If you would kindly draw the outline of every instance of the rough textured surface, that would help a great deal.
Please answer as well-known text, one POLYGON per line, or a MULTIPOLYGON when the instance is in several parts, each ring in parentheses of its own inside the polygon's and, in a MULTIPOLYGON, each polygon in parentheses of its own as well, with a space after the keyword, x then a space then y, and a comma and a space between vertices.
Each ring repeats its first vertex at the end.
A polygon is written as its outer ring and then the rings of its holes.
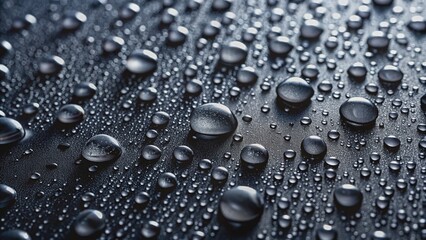
POLYGON ((231 25, 222 21, 226 13, 211 10, 212 0, 205 0, 197 11, 185 11, 188 1, 135 1, 141 8, 134 18, 124 21, 119 20, 119 10, 126 3, 119 1, 22 1, 2 0, 0 4, 0 40, 8 40, 14 49, 0 59, 11 75, 0 79, 0 108, 6 115, 19 121, 27 131, 23 140, 10 146, 0 146, 0 183, 14 188, 17 193, 16 204, 0 211, 0 232, 11 229, 25 230, 34 239, 55 239, 72 238, 72 225, 78 214, 87 208, 99 210, 104 214, 105 226, 100 234, 99 239, 138 239, 150 229, 157 230, 154 220, 160 228, 159 239, 190 239, 195 235, 205 235, 205 239, 314 239, 324 224, 332 225, 338 233, 338 239, 368 239, 378 229, 393 239, 420 239, 426 235, 425 204, 425 145, 418 144, 425 135, 425 116, 419 100, 426 93, 426 34, 411 31, 407 26, 412 16, 425 15, 426 3, 422 0, 405 1, 397 0, 389 7, 378 7, 369 1, 277 1, 277 5, 267 5, 276 1, 234 0, 230 9, 237 16, 231 25), (235 186, 249 186, 257 190, 265 199, 263 214, 250 231, 237 232, 229 230, 217 218, 219 201, 224 192, 235 186), (194 107, 208 102, 217 102, 226 105, 235 113, 239 123, 234 136, 208 140, 192 139, 189 118, 194 107), (259 78, 255 84, 248 86, 237 85, 236 78, 239 67, 219 67, 220 48, 233 40, 241 41, 248 27, 258 28, 253 43, 245 42, 249 51, 244 64, 255 68, 259 78), (378 106, 379 115, 373 128, 355 129, 345 125, 340 119, 339 106, 349 98, 358 96, 372 100, 378 106), (294 111, 276 103, 276 86, 290 76, 303 76, 310 81, 315 93, 309 105, 294 111), (112 163, 96 164, 83 159, 81 154, 86 141, 96 134, 107 134, 117 139, 124 148, 120 158, 112 163), (156 72, 142 78, 124 72, 126 58, 136 49, 149 49, 159 57, 156 72), (326 142, 328 148, 326 158, 335 157, 341 161, 339 167, 332 171, 323 161, 304 161, 300 149, 302 139, 317 134, 326 142), (364 196, 360 210, 349 215, 338 210, 333 200, 333 189, 347 182, 357 186, 364 196), (170 28, 182 25, 190 31, 183 45, 174 47, 167 44, 168 27, 160 28, 160 20, 168 4, 180 13, 170 28), (242 147, 255 143, 263 145, 269 151, 269 160, 265 168, 249 170, 242 167, 239 160, 242 147), (286 59, 272 59, 268 53, 268 34, 273 26, 278 26, 294 47, 286 59), (55 121, 59 109, 67 103, 79 103, 85 110, 85 120, 74 127, 64 127, 55 121), (65 63, 60 75, 47 77, 38 72, 38 64, 48 55, 58 55, 65 63), (403 81, 396 86, 383 85, 378 78, 378 71, 387 64, 396 64, 404 74, 403 81), (304 21, 314 15, 323 28, 320 38, 309 42, 299 39, 299 31, 304 21), (81 11, 88 19, 75 32, 61 32, 63 15, 70 10, 81 11), (383 53, 368 50, 367 37, 375 30, 386 32, 391 37, 389 48, 383 53), (346 21, 364 3, 371 8, 371 16, 358 31, 347 31, 346 21), (222 166, 228 170, 229 176, 222 184, 212 184, 210 170, 201 171, 198 166, 201 159, 211 159, 213 167, 222 166), (83 81, 94 83, 98 90, 90 100, 78 101, 72 98, 72 87, 83 81), (170 193, 160 194, 157 185, 158 176, 168 171, 176 175, 178 185, 170 193), (222 22, 219 33, 201 49, 196 49, 204 30, 211 20, 222 22), (158 146, 162 151, 160 160, 152 164, 145 164, 140 158, 142 148, 150 144, 158 146), (174 147, 187 144, 195 154, 190 164, 177 164, 173 156, 174 147), (113 35, 123 38, 125 42, 119 53, 102 54, 102 41, 113 35), (364 63, 369 71, 364 81, 351 80, 346 72, 350 65, 358 61, 364 63), (26 30, 10 31, 15 18, 24 18, 25 14, 33 14, 38 21, 26 30), (138 95, 144 87, 156 87, 159 97, 151 104, 141 104, 138 95), (186 83, 197 77, 204 87, 201 95, 189 97, 185 94, 186 83), (167 126, 153 126, 150 118, 160 110, 171 115, 167 126), (400 140, 400 149, 387 149, 382 140, 392 134, 400 140), (146 191, 151 201, 143 208, 135 205, 135 198, 146 191), (307 64, 315 64, 319 71, 317 79, 302 71, 307 64), (385 211, 375 205, 383 194, 391 201, 385 211), (24 113, 30 103, 39 103, 39 110, 31 117, 24 113), (184 76, 189 64, 199 66, 195 77, 184 76), (337 48, 333 50, 325 47, 330 36, 336 36, 337 48), (325 80, 332 84, 331 92, 321 92, 319 86, 325 80), (149 129, 157 129, 159 136, 154 140, 145 136, 149 129), (290 148, 297 153, 295 159, 285 159, 283 155, 290 148), (378 92, 374 94, 364 88, 369 83, 377 84, 378 92), (401 44, 401 34, 405 34, 407 45, 401 44), (284 196, 291 205, 284 209, 284 196), (285 228, 287 219, 291 219, 291 227, 285 228), (381 155, 380 160, 375 162, 375 152, 381 155), (279 11, 281 7, 284 13, 280 21, 279 11))

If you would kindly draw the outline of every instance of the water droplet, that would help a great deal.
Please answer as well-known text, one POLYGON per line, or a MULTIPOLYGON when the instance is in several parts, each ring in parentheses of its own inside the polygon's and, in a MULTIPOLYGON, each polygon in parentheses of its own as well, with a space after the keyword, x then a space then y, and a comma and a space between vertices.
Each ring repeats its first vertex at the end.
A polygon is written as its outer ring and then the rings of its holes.
POLYGON ((59 73, 62 69, 64 67, 65 63, 63 59, 57 56, 48 56, 44 58, 39 62, 39 69, 40 73, 47 75, 51 75, 59 73))
POLYGON ((370 100, 360 97, 352 97, 342 104, 339 109, 340 115, 345 122, 352 126, 359 127, 364 127, 374 125, 375 121, 378 116, 378 109, 370 100))
POLYGON ((21 124, 17 121, 13 119, 5 117, 1 117, 0 120, 0 145, 10 144, 18 141, 22 139, 25 135, 25 131, 21 124))
POLYGON ((347 213, 351 213, 355 212, 361 207, 363 199, 363 195, 359 188, 353 185, 349 184, 343 184, 335 189, 334 192, 334 200, 336 205, 343 210, 349 212, 347 213))
POLYGON ((15 189, 4 184, 0 184, 0 209, 2 209, 10 207, 16 202, 17 194, 15 190, 15 189))
POLYGON ((297 77, 290 77, 284 81, 279 84, 276 89, 277 96, 277 100, 281 103, 290 107, 297 108, 302 107, 308 104, 310 100, 314 93, 314 89, 306 81, 301 78, 297 77))
POLYGON ((256 223, 257 223, 263 212, 264 203, 262 198, 260 194, 254 189, 246 186, 239 186, 225 192, 222 197, 220 201, 219 208, 219 212, 220 216, 224 219, 227 224, 236 228, 241 228, 248 227, 256 223))
POLYGON ((86 209, 79 213, 74 221, 73 228, 74 232, 80 237, 87 238, 91 238, 95 237, 104 229, 106 220, 104 214, 101 212, 97 210, 91 209, 86 209))
POLYGON ((133 51, 127 59, 126 68, 128 71, 134 74, 138 74, 143 75, 148 74, 156 70, 157 66, 157 62, 158 60, 157 55, 153 52, 149 50, 142 50, 138 49, 138 50, 133 51))
POLYGON ((224 46, 223 47, 220 52, 220 58, 221 62, 225 65, 231 66, 235 66, 243 63, 246 59, 248 54, 248 50, 246 45, 244 43, 237 41, 231 41, 230 43, 224 46))
POLYGON ((75 104, 66 104, 60 108, 58 113, 57 116, 57 120, 62 123, 65 124, 72 124, 80 122, 84 119, 85 113, 84 109, 80 106, 75 104))
POLYGON ((194 109, 190 117, 190 123, 191 129, 195 132, 199 134, 210 136, 216 136, 228 134, 232 133, 236 129, 238 122, 235 116, 231 110, 227 106, 217 103, 208 103, 197 107, 194 109))
POLYGON ((314 136, 305 137, 302 142, 301 145, 302 154, 305 158, 313 160, 319 160, 323 159, 327 152, 327 146, 325 142, 320 137, 316 136, 312 135, 314 136))
POLYGON ((108 135, 104 134, 99 134, 90 138, 86 143, 82 151, 82 156, 87 160, 93 162, 105 162, 118 159, 122 153, 122 149, 119 142, 114 138, 108 135))
POLYGON ((241 150, 240 158, 243 164, 247 167, 251 169, 263 167, 266 165, 269 158, 269 154, 266 148, 260 144, 250 144, 246 146, 241 150))

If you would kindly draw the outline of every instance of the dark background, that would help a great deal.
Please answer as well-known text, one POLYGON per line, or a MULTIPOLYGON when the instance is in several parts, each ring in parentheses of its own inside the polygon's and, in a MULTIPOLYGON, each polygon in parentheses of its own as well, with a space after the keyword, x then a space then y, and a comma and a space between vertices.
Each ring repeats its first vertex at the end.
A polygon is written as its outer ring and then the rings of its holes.
POLYGON ((16 204, 0 214, 0 231, 17 228, 27 231, 35 239, 60 239, 67 235, 74 217, 85 208, 98 209, 106 215, 107 223, 102 239, 138 239, 143 224, 150 220, 160 222, 162 239, 188 239, 194 231, 203 231, 208 239, 236 239, 233 235, 216 220, 218 201, 223 192, 234 186, 245 185, 256 188, 263 196, 266 188, 275 186, 277 195, 266 198, 265 209, 261 220, 252 232, 241 238, 281 239, 290 234, 296 239, 312 239, 316 228, 325 223, 334 225, 339 233, 339 239, 367 239, 374 230, 383 230, 394 239, 419 239, 425 199, 424 186, 425 158, 417 143, 425 136, 417 131, 417 126, 426 120, 420 108, 420 98, 425 92, 425 85, 418 80, 425 77, 425 35, 415 34, 405 26, 414 14, 410 10, 426 7, 424 0, 395 1, 392 7, 379 8, 371 4, 371 18, 365 22, 361 32, 348 34, 343 30, 338 34, 339 46, 334 50, 326 50, 324 43, 330 33, 346 26, 345 21, 361 6, 361 1, 350 1, 347 7, 338 6, 337 1, 323 1, 327 13, 321 20, 325 30, 320 39, 308 45, 299 40, 298 33, 304 14, 315 12, 308 7, 309 0, 299 3, 294 14, 288 1, 279 1, 276 6, 285 9, 283 21, 273 24, 268 20, 272 8, 263 1, 234 1, 231 10, 238 16, 232 26, 223 26, 219 35, 200 51, 194 47, 205 25, 212 20, 222 20, 223 13, 210 12, 211 0, 206 0, 198 11, 185 12, 186 1, 177 1, 173 5, 180 13, 176 24, 187 27, 190 33, 184 45, 174 48, 164 45, 167 29, 161 30, 158 25, 163 10, 162 1, 136 1, 142 9, 133 20, 116 25, 118 11, 124 2, 112 1, 93 8, 92 1, 15 1, 5 0, 0 3, 0 39, 8 40, 15 50, 0 60, 11 72, 11 77, 0 81, 0 108, 9 116, 19 120, 26 128, 27 136, 21 143, 0 150, 0 182, 15 188, 19 195, 16 204), (246 65, 256 68, 260 78, 254 86, 242 88, 239 97, 231 98, 228 91, 235 84, 236 68, 223 73, 223 83, 215 84, 212 80, 218 75, 216 67, 219 49, 223 43, 241 39, 241 33, 256 22, 262 24, 256 40, 248 46, 250 50, 246 65), (232 136, 223 141, 193 141, 188 139, 190 114, 193 108, 205 102, 221 102, 235 112, 239 122, 236 132, 243 135, 243 142, 232 142, 232 136), (309 63, 316 64, 320 71, 319 79, 311 82, 315 90, 312 103, 305 110, 295 113, 287 113, 275 103, 277 83, 290 76, 300 76, 301 69, 309 63), (342 126, 338 108, 349 96, 362 96, 372 100, 385 99, 378 106, 380 114, 373 129, 361 131, 342 126), (70 102, 72 86, 81 81, 93 82, 98 88, 96 96, 82 105, 86 112, 86 120, 74 128, 63 130, 54 124, 56 113, 61 106, 70 102), (90 137, 101 132, 117 138, 125 149, 123 155, 115 162, 99 166, 96 172, 89 172, 90 163, 81 160, 81 149, 90 137), (327 142, 329 156, 337 157, 341 162, 335 180, 325 180, 323 162, 309 164, 308 171, 300 171, 297 165, 301 162, 300 143, 308 135, 319 135, 327 142), (326 214, 326 204, 333 204, 332 192, 335 187, 350 182, 359 187, 364 195, 363 207, 356 216, 344 217, 336 211, 326 214), (139 158, 142 147, 150 142, 145 137, 153 113, 160 110, 170 113, 172 120, 153 143, 163 150, 162 159, 152 166, 142 165, 139 158), (160 59, 158 69, 151 77, 143 78, 123 78, 124 60, 133 50, 141 48, 154 50, 160 59), (295 46, 306 46, 303 51, 292 50, 286 65, 276 70, 270 67, 275 64, 268 56, 266 35, 273 25, 279 25, 295 46), (387 32, 395 38, 396 34, 405 33, 409 45, 400 45, 392 38, 389 51, 395 51, 395 57, 390 58, 386 53, 365 57, 367 36, 383 21, 392 22, 387 32), (267 167, 260 173, 247 172, 240 168, 239 159, 240 150, 249 143, 260 143, 268 149, 270 156, 267 167), (377 70, 397 60, 405 76, 401 85, 390 91, 379 84, 377 70), (45 78, 37 74, 37 65, 41 57, 51 54, 65 59, 65 67, 58 77, 45 78), (184 97, 186 79, 182 73, 188 64, 198 64, 197 77, 204 83, 202 96, 189 99, 184 97), (198 171, 198 161, 204 158, 212 159, 214 166, 225 166, 229 171, 229 180, 222 186, 211 185, 209 173, 198 171), (89 18, 77 32, 63 34, 60 30, 62 16, 68 10, 79 10, 89 18), (179 184, 176 190, 165 197, 161 197, 155 187, 158 175, 164 172, 176 173, 179 184), (176 166, 171 155, 174 148, 183 144, 190 146, 195 152, 194 162, 188 166, 176 166), (109 35, 121 36, 126 42, 121 52, 109 57, 102 56, 102 40, 109 35), (374 206, 375 199, 385 191, 379 182, 396 189, 389 210, 381 214, 374 206), (348 79, 346 69, 357 60, 363 62, 370 71, 365 81, 358 83, 348 79), (160 96, 151 106, 141 106, 136 99, 140 89, 147 86, 156 86, 160 96), (28 30, 13 33, 9 31, 13 20, 29 13, 33 14, 38 22, 28 30), (383 148, 383 137, 395 134, 402 142, 398 152, 390 152, 383 148), (134 208, 134 196, 141 191, 149 192, 152 200, 145 209, 134 208), (23 105, 35 102, 40 103, 40 110, 33 119, 25 119, 22 115, 23 105), (292 217, 292 227, 287 231, 280 228, 273 216, 280 218, 284 213, 292 217), (327 69, 326 63, 317 63, 318 55, 317 48, 330 59, 336 59, 336 70, 327 69), (410 176, 417 180, 417 184, 409 184, 405 192, 395 188, 397 179, 403 179, 408 183, 410 176), (332 93, 319 93, 317 86, 323 79, 333 83, 332 93), (369 96, 363 88, 368 82, 380 85, 380 93, 369 96), (289 211, 278 210, 277 202, 283 195, 291 200, 289 211), (293 160, 283 160, 283 152, 288 149, 296 150, 298 156, 293 160), (313 214, 304 214, 302 208, 306 202, 312 202, 316 208, 313 214), (388 166, 393 159, 401 162, 401 170, 393 173, 388 166), (373 151, 381 154, 380 164, 372 164, 368 158, 373 151), (340 131, 340 139, 332 142, 326 134, 333 129, 340 131), (362 178, 359 171, 364 167, 372 171, 370 178, 362 178), (90 202, 83 202, 82 197, 87 191, 96 195, 90 202), (259 85, 267 80, 271 85, 271 91, 262 91, 259 85), (312 123, 306 127, 300 123, 301 117, 311 117, 312 123), (212 220, 205 222, 201 216, 212 209, 212 220), (311 55, 307 63, 298 59, 305 51, 311 55), (411 172, 405 167, 412 160, 418 165, 411 172), (70 148, 64 151, 57 149, 61 143, 70 143, 70 148), (254 118, 250 124, 241 120, 246 113, 254 118), (400 15, 392 12, 394 6, 401 6, 404 11, 400 15), (283 181, 272 180, 275 173, 283 173, 283 181), (53 162, 59 165, 57 169, 47 170, 46 165, 53 162), (391 106, 394 99, 402 100, 402 107, 391 106), (252 57, 257 44, 260 50, 260 58, 252 57), (316 184, 313 179, 316 172, 324 178, 316 184), (407 216, 399 220, 397 212, 404 209, 407 216), (352 43, 349 51, 343 49, 344 40, 352 43), (29 178, 36 171, 42 176, 35 181, 29 178), (389 119, 390 112, 398 113, 398 119, 389 119), (261 111, 263 104, 270 107, 268 114, 261 111), (339 50, 346 54, 341 60, 337 58, 339 50), (409 108, 409 114, 400 113, 403 107, 409 108), (217 98, 212 95, 220 90, 222 95, 217 98), (292 136, 290 141, 283 140, 286 135, 292 136), (374 169, 380 169, 382 174, 375 174, 374 169), (316 100, 322 94, 325 101, 316 100), (288 179, 295 179, 296 183, 290 184, 288 179), (223 157, 230 152, 231 158, 223 157))

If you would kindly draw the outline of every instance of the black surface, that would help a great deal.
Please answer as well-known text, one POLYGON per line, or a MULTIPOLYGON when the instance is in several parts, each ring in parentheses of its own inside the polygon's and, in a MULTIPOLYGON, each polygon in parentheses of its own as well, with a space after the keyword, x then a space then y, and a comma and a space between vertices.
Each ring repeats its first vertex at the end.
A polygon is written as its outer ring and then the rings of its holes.
POLYGON ((206 0, 197 11, 186 12, 186 1, 177 1, 172 5, 180 13, 174 26, 181 25, 189 29, 188 38, 181 47, 166 46, 167 29, 159 26, 164 1, 136 1, 142 8, 134 19, 117 24, 117 11, 125 2, 113 1, 95 7, 91 1, 17 1, 5 0, 0 2, 0 40, 8 40, 14 49, 0 60, 10 71, 10 78, 0 80, 0 110, 23 124, 27 134, 24 140, 11 146, 1 147, 0 160, 0 182, 14 188, 18 193, 16 204, 0 213, 0 230, 19 229, 26 231, 35 239, 61 239, 70 236, 70 228, 77 214, 87 208, 100 210, 106 217, 106 226, 99 239, 140 239, 142 226, 150 220, 158 222, 161 228, 160 239, 191 239, 195 231, 204 232, 207 239, 314 239, 316 230, 325 223, 333 225, 338 232, 338 239, 369 239, 375 230, 382 230, 392 239, 420 239, 425 228, 425 150, 419 147, 419 142, 425 135, 416 128, 426 120, 419 100, 425 93, 426 43, 424 34, 408 30, 407 24, 413 15, 425 15, 426 1, 394 1, 393 6, 382 8, 364 0, 371 9, 371 16, 358 33, 346 31, 346 20, 361 6, 361 1, 349 1, 347 8, 334 1, 322 1, 327 13, 319 19, 324 28, 320 38, 309 43, 300 39, 298 31, 306 14, 315 14, 308 0, 295 3, 280 0, 276 6, 268 6, 265 1, 234 1, 231 8, 238 18, 230 26, 222 25, 219 35, 201 50, 195 48, 205 25, 212 20, 221 21, 225 13, 210 11, 211 1, 206 0), (218 202, 223 192, 235 186, 251 186, 265 198, 265 207, 260 221, 248 232, 233 232, 217 220, 218 202), (233 136, 216 140, 192 140, 190 134, 189 116, 194 107, 206 102, 219 102, 225 104, 235 113, 239 123, 235 133, 243 136, 242 142, 233 141, 233 136), (222 43, 241 39, 241 32, 251 26, 260 26, 255 42, 247 44, 249 52, 245 65, 254 67, 259 75, 258 83, 242 88, 239 97, 231 97, 228 90, 236 84, 237 67, 224 70, 217 64, 222 43), (316 64, 320 72, 317 80, 309 81, 316 91, 309 106, 300 111, 287 111, 276 103, 275 87, 286 78, 301 75, 301 69, 308 64, 316 64), (348 97, 361 96, 372 100, 379 107, 379 115, 373 128, 360 129, 348 127, 340 121, 339 107, 348 97), (73 85, 87 80, 97 85, 97 94, 91 99, 80 103, 86 112, 86 119, 76 126, 64 129, 55 122, 55 115, 61 106, 71 102, 73 85), (88 171, 93 164, 81 158, 82 147, 89 138, 102 132, 115 137, 123 147, 123 154, 117 161, 99 165, 95 172, 88 171), (326 179, 324 160, 303 162, 300 146, 303 139, 311 134, 324 138, 328 148, 326 157, 336 157, 340 162, 335 179, 326 179), (146 78, 123 76, 125 58, 135 49, 148 49, 157 53, 159 60, 157 71, 146 78), (363 203, 358 213, 347 216, 334 207, 333 190, 344 183, 356 184, 363 194, 363 203), (295 47, 285 62, 271 59, 268 54, 267 35, 272 26, 280 26, 295 47), (240 166, 240 149, 251 143, 260 143, 269 151, 269 160, 265 168, 259 171, 248 171, 240 166), (385 26, 386 22, 391 26, 383 30, 392 36, 388 52, 368 54, 367 38, 371 32, 385 26), (57 55, 65 60, 65 67, 58 76, 46 77, 37 72, 37 64, 45 55, 57 55), (377 73, 384 65, 396 63, 404 74, 402 83, 392 88, 380 84, 377 73), (198 170, 198 162, 205 158, 212 159, 214 167, 223 166, 229 170, 229 179, 222 185, 211 184, 209 172, 198 170), (87 15, 87 21, 76 32, 61 32, 61 19, 66 10, 78 10, 87 15), (185 84, 191 79, 183 75, 188 64, 198 64, 197 78, 203 82, 203 93, 197 97, 186 97, 185 84), (150 117, 159 110, 170 114, 171 119, 166 128, 158 128, 159 136, 155 141, 146 138, 145 133, 152 127, 150 117), (164 172, 173 172, 178 178, 178 188, 166 195, 160 195, 156 186, 158 176, 164 172), (102 55, 102 40, 111 35, 121 36, 126 41, 121 52, 108 56, 102 55), (163 150, 159 162, 147 166, 140 161, 141 149, 148 144, 154 144, 163 150), (195 153, 194 159, 190 165, 177 165, 172 157, 173 149, 180 145, 188 145, 195 153), (369 71, 365 81, 359 82, 349 79, 346 70, 357 61, 364 63, 369 71), (137 98, 141 87, 155 86, 159 93, 156 101, 150 105, 141 105, 137 98), (10 30, 14 18, 21 18, 28 13, 34 15, 38 22, 26 30, 15 32, 10 30), (384 193, 386 186, 394 190, 388 211, 380 211, 374 206, 377 198, 384 193), (388 151, 383 144, 383 138, 394 134, 402 141, 398 151, 388 151), (149 193, 151 202, 143 209, 135 207, 135 195, 143 190, 149 193), (41 104, 39 111, 32 119, 22 115, 24 105, 34 102, 41 104), (283 8, 285 13, 281 21, 272 24, 269 20, 273 7, 283 8), (333 33, 338 33, 338 47, 332 51, 324 47, 325 41, 333 33), (322 80, 329 80, 334 85, 331 93, 321 93, 317 87, 322 80), (291 217, 292 224, 289 230, 280 228, 278 221, 285 213, 291 217), (379 85, 378 95, 368 94, 364 88, 369 82, 379 85), (298 153, 294 160, 285 160, 282 155, 286 149, 294 149, 298 153), (289 198, 291 205, 288 210, 280 210, 278 202, 281 197, 289 198), (405 46, 397 43, 396 34, 405 34, 409 43, 405 46), (338 130, 341 138, 333 141, 326 136, 330 130, 338 130), (380 152, 381 160, 375 164, 369 160, 372 152, 380 152), (336 69, 329 69, 320 59, 336 62, 336 69), (315 208, 311 215, 303 211, 307 203, 312 203, 315 208), (390 170, 391 160, 401 164, 399 172, 390 170), (92 200, 84 202, 81 197, 90 192, 95 194, 92 200), (402 179, 408 186, 403 189, 397 188, 397 181, 402 179), (361 177, 363 167, 372 171, 369 177, 361 177), (309 117, 313 122, 308 125, 301 124, 302 117, 309 117), (270 83, 271 89, 267 91, 261 89, 262 83, 270 83), (35 171, 41 174, 38 180, 29 179, 35 171), (61 150, 57 145, 69 143, 69 149, 61 150), (252 115, 252 122, 243 121, 242 116, 252 115), (45 166, 57 162, 58 167, 51 170, 45 166), (283 181, 273 179, 277 172, 283 176, 283 181), (300 57, 310 55, 309 61, 301 61, 300 57), (400 15, 394 12, 397 7, 404 9, 400 15), (402 102, 401 106, 392 103, 398 99, 402 102), (347 43, 352 44, 349 50, 344 49, 347 43), (219 77, 224 79, 218 83, 213 80, 219 77), (317 183, 314 179, 320 176, 322 180, 317 183), (412 171, 407 167, 417 164, 412 171), (269 106, 267 114, 261 111, 269 106), (389 116, 398 114, 396 120, 389 116), (264 192, 275 192, 270 196, 264 192), (211 216, 207 221, 203 215, 211 216))

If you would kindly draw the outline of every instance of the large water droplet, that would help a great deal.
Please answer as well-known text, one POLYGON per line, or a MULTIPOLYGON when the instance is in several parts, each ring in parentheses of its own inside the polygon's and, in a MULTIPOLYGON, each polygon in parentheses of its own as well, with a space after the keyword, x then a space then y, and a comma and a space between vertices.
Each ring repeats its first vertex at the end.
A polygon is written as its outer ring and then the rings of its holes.
POLYGON ((215 136, 227 134, 231 133, 237 128, 238 122, 232 111, 226 106, 218 103, 208 103, 195 108, 193 111, 190 118, 190 125, 192 130, 197 133, 204 135, 215 136))
POLYGON ((4 184, 0 184, 0 209, 3 209, 11 206, 15 203, 17 195, 15 189, 4 184))
POLYGON ((76 218, 74 222, 73 229, 75 233, 76 234, 80 237, 89 238, 93 238, 103 230, 105 226, 105 217, 103 213, 97 210, 89 209, 88 209, 79 213, 76 218))
POLYGON ((378 116, 378 109, 370 100, 360 97, 352 97, 342 104, 339 109, 340 115, 345 122, 352 126, 359 127, 364 127, 374 125, 375 121, 378 116))
POLYGON ((302 107, 306 105, 310 102, 310 98, 314 95, 314 89, 306 81, 301 78, 297 77, 290 77, 284 81, 279 84, 276 89, 277 96, 277 100, 281 103, 287 106, 295 108, 302 107))
POLYGON ((263 168, 266 164, 269 158, 269 154, 266 148, 260 144, 250 144, 246 146, 241 150, 240 158, 242 162, 246 167, 251 168, 258 168, 263 166, 263 168))
POLYGON ((57 120, 62 123, 67 124, 72 124, 77 123, 83 120, 85 115, 85 111, 84 110, 81 106, 74 104, 66 104, 60 108, 58 113, 57 116, 57 120))
POLYGON ((334 192, 334 201, 337 206, 338 207, 345 211, 351 212, 355 212, 356 211, 361 207, 363 199, 363 195, 359 188, 353 185, 349 184, 343 184, 335 189, 334 192))
POLYGON ((254 189, 250 187, 244 186, 239 186, 225 192, 220 200, 219 209, 220 216, 231 226, 239 228, 243 227, 247 227, 257 222, 261 216, 263 212, 264 203, 262 198, 260 194, 254 189))
POLYGON ((86 159, 93 162, 104 162, 118 159, 122 153, 122 149, 119 142, 114 138, 108 135, 104 134, 100 134, 92 137, 87 141, 84 147, 82 152, 82 156, 86 159))
POLYGON ((0 120, 0 145, 8 144, 16 142, 22 139, 25 135, 25 131, 21 124, 17 121, 13 119, 5 117, 1 117, 0 120))
POLYGON ((235 66, 245 62, 248 52, 247 46, 243 43, 238 41, 233 41, 223 47, 220 53, 220 59, 221 61, 224 65, 235 66))
POLYGON ((157 62, 158 60, 157 55, 153 52, 149 50, 142 50, 138 49, 138 50, 133 51, 127 59, 126 68, 128 71, 134 74, 139 74, 143 75, 148 74, 156 70, 157 66, 157 62))

